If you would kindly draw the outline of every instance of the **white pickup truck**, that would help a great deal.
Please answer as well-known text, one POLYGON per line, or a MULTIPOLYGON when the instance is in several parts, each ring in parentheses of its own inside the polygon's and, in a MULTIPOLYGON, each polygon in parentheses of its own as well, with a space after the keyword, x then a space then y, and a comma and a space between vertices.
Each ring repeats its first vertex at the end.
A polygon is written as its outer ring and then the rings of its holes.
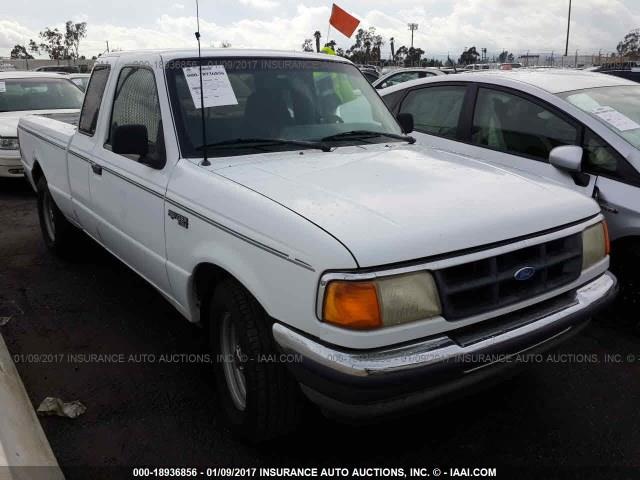
POLYGON ((225 49, 205 51, 202 61, 203 88, 200 92, 199 61, 194 51, 116 53, 101 57, 92 74, 77 127, 51 118, 32 116, 20 120, 19 135, 25 172, 38 194, 39 215, 46 244, 57 252, 72 252, 77 230, 84 231, 157 288, 189 321, 201 323, 210 338, 222 416, 234 430, 251 439, 263 439, 290 430, 299 418, 301 401, 305 395, 330 415, 351 419, 404 411, 479 384, 510 367, 517 355, 548 348, 583 327, 592 313, 615 293, 616 280, 609 272, 607 229, 597 203, 570 190, 454 154, 413 145, 411 117, 394 118, 354 64, 337 56, 225 49))

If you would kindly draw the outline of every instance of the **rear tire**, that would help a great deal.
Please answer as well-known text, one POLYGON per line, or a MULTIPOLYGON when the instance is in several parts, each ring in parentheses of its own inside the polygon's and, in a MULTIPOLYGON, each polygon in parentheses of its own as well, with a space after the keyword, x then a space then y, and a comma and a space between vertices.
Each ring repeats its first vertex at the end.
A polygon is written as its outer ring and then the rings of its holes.
POLYGON ((78 231, 64 216, 55 203, 48 188, 47 182, 44 176, 37 181, 37 201, 39 221, 44 242, 49 249, 58 255, 65 255, 70 253, 77 244, 78 235, 78 231))
POLYGON ((223 422, 237 435, 252 442, 264 441, 293 431, 299 422, 303 405, 302 395, 296 382, 287 370, 286 365, 278 361, 278 353, 271 331, 272 322, 258 303, 248 291, 235 280, 227 279, 219 283, 210 299, 209 324, 211 347, 214 357, 214 372, 223 422))

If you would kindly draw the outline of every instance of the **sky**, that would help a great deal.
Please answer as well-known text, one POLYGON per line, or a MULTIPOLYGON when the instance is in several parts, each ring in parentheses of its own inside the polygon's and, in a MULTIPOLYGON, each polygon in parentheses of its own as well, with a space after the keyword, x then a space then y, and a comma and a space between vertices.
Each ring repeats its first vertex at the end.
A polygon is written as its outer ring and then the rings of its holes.
MULTIPOLYGON (((518 53, 564 52, 568 0, 340 0, 339 5, 361 20, 361 26, 367 28, 373 26, 385 39, 383 58, 390 54, 389 37, 395 37, 395 47, 411 44, 407 22, 419 23, 413 44, 425 50, 428 57, 458 57, 465 47, 487 48, 490 56, 503 50, 518 53)), ((0 4, 0 56, 7 56, 14 44, 26 44, 31 37, 37 41, 38 32, 47 27, 63 28, 66 20, 88 22, 88 36, 80 44, 80 54, 90 57, 106 50, 106 40, 112 49, 179 48, 196 46, 193 34, 196 28, 195 0, 64 0, 58 3, 47 0, 33 0, 17 2, 7 0, 0 4)), ((305 38, 311 38, 315 30, 322 31, 322 43, 326 41, 331 2, 322 0, 200 0, 201 29, 203 46, 219 46, 223 41, 240 48, 270 48, 299 51, 305 38)), ((573 0, 570 44, 569 49, 572 54, 577 50, 582 54, 614 51, 617 44, 631 29, 640 28, 640 0, 573 0)), ((346 49, 354 42, 334 30, 329 37, 346 49)))

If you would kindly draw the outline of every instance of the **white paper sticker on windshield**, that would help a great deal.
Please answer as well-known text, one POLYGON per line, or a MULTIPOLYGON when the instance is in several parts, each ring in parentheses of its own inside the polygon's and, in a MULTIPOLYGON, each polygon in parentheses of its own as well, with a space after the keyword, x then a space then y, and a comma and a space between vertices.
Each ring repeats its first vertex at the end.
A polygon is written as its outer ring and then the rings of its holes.
POLYGON ((6 88, 5 83, 4 81, 0 81, 0 93, 2 93, 6 92, 6 88))
MULTIPOLYGON (((202 80, 204 104, 205 108, 226 105, 237 105, 238 102, 225 69, 223 65, 207 65, 202 67, 202 80)), ((200 69, 197 65, 196 67, 183 67, 184 74, 196 109, 201 109, 200 78, 200 69)))
POLYGON ((620 112, 609 106, 602 106, 593 110, 592 113, 618 130, 622 132, 631 130, 640 129, 640 125, 620 112))

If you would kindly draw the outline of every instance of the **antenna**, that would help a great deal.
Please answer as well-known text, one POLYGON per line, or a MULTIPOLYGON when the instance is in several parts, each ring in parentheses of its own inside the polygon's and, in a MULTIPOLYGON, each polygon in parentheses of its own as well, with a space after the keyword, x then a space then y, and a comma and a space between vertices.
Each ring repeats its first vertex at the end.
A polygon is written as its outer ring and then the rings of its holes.
POLYGON ((204 98, 203 89, 202 66, 200 36, 199 13, 199 7, 198 0, 196 0, 197 31, 195 32, 195 36, 198 43, 198 53, 200 89, 201 111, 201 125, 202 129, 203 151, 203 160, 201 163, 202 166, 208 166, 211 164, 208 160, 207 149, 206 126, 205 115, 204 98))

